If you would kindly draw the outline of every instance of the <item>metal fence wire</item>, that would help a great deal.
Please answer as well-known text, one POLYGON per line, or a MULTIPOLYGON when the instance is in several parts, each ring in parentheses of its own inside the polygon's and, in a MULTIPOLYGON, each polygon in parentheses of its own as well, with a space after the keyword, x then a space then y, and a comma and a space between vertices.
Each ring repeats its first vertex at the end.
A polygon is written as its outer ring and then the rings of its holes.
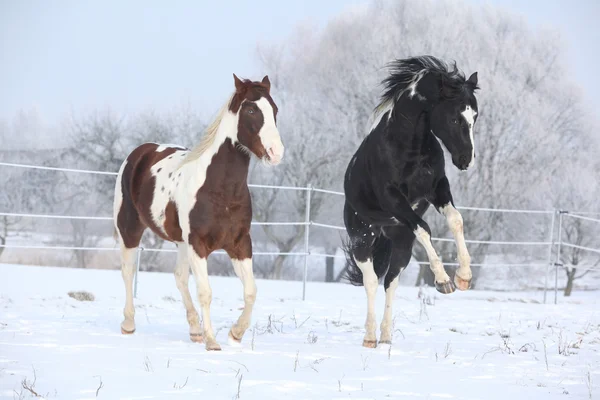
MULTIPOLYGON (((563 224, 566 218, 571 218, 598 224, 600 220, 600 213, 584 211, 580 212, 571 212, 564 210, 537 210, 492 208, 457 206, 458 210, 500 213, 513 213, 547 215, 550 219, 549 241, 509 241, 469 239, 464 242, 474 244, 534 246, 547 248, 547 263, 471 263, 472 267, 546 267, 543 296, 543 302, 547 302, 548 283, 551 270, 554 269, 554 304, 558 303, 558 277, 560 268, 567 268, 561 261, 561 252, 563 248, 570 248, 593 253, 600 255, 600 249, 575 244, 564 241, 562 235, 563 224)), ((310 230, 311 226, 328 229, 344 231, 346 227, 313 221, 311 217, 311 200, 313 192, 344 197, 344 193, 331 190, 316 188, 309 184, 305 187, 281 186, 254 184, 249 184, 248 187, 281 190, 307 191, 304 221, 291 222, 287 221, 274 221, 264 222, 252 221, 253 226, 269 225, 276 226, 306 226, 304 234, 304 251, 298 252, 252 252, 256 256, 299 256, 304 257, 304 263, 302 285, 302 299, 306 300, 306 287, 308 276, 309 257, 331 257, 336 258, 344 256, 333 254, 316 253, 310 251, 310 230)), ((0 216, 39 219, 90 220, 112 221, 113 217, 93 216, 58 215, 6 212, 0 212, 0 216)), ((33 169, 72 173, 117 176, 116 172, 100 171, 0 162, 0 166, 7 167, 33 169)), ((44 249, 90 251, 120 251, 115 247, 56 246, 7 244, 0 244, 0 247, 20 249, 44 249)), ((140 246, 138 249, 134 289, 134 294, 137 294, 140 257, 142 252, 178 252, 173 249, 145 248, 140 246)), ((453 239, 433 237, 432 241, 453 242, 453 239)), ((421 265, 429 265, 429 262, 417 261, 421 265)), ((600 268, 587 268, 591 271, 600 271, 600 268)), ((459 264, 446 262, 445 265, 454 266, 459 264)), ((227 254, 222 251, 216 251, 215 254, 227 254)), ((587 270, 578 266, 577 270, 587 270)))

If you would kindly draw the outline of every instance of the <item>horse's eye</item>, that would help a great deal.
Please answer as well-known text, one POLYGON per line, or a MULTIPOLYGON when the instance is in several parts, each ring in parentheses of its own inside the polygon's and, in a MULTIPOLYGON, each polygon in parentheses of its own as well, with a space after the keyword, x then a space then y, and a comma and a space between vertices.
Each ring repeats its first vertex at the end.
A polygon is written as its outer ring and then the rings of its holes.
POLYGON ((249 110, 248 108, 248 113, 251 114, 255 113, 254 112, 254 111, 251 107, 249 110))
POLYGON ((457 124, 458 124, 458 120, 456 119, 452 119, 452 123, 457 124))

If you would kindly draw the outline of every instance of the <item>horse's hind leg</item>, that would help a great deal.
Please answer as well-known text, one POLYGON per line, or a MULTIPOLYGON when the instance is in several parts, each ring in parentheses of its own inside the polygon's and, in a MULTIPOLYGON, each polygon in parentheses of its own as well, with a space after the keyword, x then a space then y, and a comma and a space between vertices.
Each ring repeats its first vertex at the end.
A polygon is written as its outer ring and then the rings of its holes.
MULTIPOLYGON (((375 348, 377 346, 376 333, 376 325, 375 302, 376 294, 379 282, 375 267, 373 249, 374 251, 375 234, 371 229, 370 225, 364 223, 352 209, 349 204, 345 204, 344 211, 344 220, 348 234, 350 238, 349 245, 347 251, 348 265, 348 277, 351 282, 356 285, 364 285, 367 297, 367 315, 365 325, 366 332, 363 341, 363 347, 375 348)), ((384 265, 377 265, 381 269, 384 265)))
POLYGON ((381 327, 380 344, 392 344, 392 327, 393 303, 401 272, 405 269, 410 260, 415 236, 407 227, 398 226, 400 227, 389 227, 385 229, 385 233, 393 242, 392 252, 389 269, 384 279, 385 299, 385 307, 381 327))
POLYGON ((251 237, 247 235, 237 242, 234 250, 227 251, 232 261, 233 267, 236 275, 241 279, 244 293, 244 308, 236 323, 232 327, 229 333, 229 337, 230 341, 237 343, 241 342, 243 336, 250 324, 253 308, 255 302, 257 290, 253 273, 253 268, 251 244, 251 237))
POLYGON ((126 294, 126 300, 124 310, 124 319, 121 325, 121 332, 124 334, 131 334, 135 332, 135 321, 134 323, 135 310, 133 302, 133 281, 136 270, 135 270, 136 248, 128 248, 122 245, 121 246, 121 267, 122 277, 124 281, 126 294))
POLYGON ((190 329, 190 338, 193 342, 202 343, 203 341, 203 337, 199 320, 199 316, 193 304, 193 301, 189 289, 189 264, 187 251, 188 245, 184 243, 180 243, 178 246, 178 251, 176 267, 174 273, 177 287, 181 294, 183 303, 186 310, 186 314, 190 329))
POLYGON ((139 220, 136 213, 135 218, 131 218, 127 221, 130 225, 126 228, 117 223, 117 232, 119 237, 121 252, 121 268, 122 276, 125 285, 126 299, 124 310, 124 320, 121 325, 121 330, 123 334, 132 334, 135 330, 134 316, 135 312, 133 301, 133 282, 136 271, 136 255, 141 237, 145 228, 139 220))
POLYGON ((123 162, 116 181, 114 204, 113 211, 114 223, 121 251, 121 271, 125 286, 126 298, 124 310, 124 319, 121 325, 121 332, 124 334, 132 334, 135 330, 135 321, 134 323, 135 310, 133 302, 133 282, 136 271, 136 251, 139 245, 145 227, 139 218, 137 211, 128 196, 124 196, 122 190, 122 174, 127 162, 123 162))

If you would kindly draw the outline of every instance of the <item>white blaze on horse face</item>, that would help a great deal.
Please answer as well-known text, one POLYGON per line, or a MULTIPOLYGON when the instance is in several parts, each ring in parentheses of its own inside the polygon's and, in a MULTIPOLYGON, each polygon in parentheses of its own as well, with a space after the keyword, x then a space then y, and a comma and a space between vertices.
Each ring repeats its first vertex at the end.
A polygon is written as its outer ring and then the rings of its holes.
POLYGON ((467 105, 465 110, 461 114, 467 123, 469 128, 469 134, 472 147, 472 151, 471 160, 468 167, 472 166, 474 162, 474 137, 473 133, 474 119, 478 112, 472 109, 470 105, 467 105))
POLYGON ((263 125, 258 134, 265 149, 269 157, 269 164, 276 165, 280 163, 284 154, 284 147, 281 140, 279 132, 274 119, 274 111, 270 103, 266 98, 262 97, 255 103, 259 108, 263 115, 263 125))

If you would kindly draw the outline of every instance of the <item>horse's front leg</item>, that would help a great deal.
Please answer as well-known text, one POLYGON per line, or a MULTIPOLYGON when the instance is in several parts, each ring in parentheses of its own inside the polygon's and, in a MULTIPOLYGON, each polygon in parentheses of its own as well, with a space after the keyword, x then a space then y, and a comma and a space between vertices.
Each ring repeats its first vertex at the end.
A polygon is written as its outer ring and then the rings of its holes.
POLYGON ((210 308, 212 300, 212 290, 209 281, 207 267, 207 259, 208 253, 201 240, 194 237, 189 241, 194 244, 188 245, 187 253, 189 262, 196 281, 199 301, 203 318, 204 332, 204 337, 206 350, 222 350, 216 340, 212 326, 210 315, 210 308))
POLYGON ((417 240, 423 247, 427 254, 430 264, 430 268, 434 275, 435 279, 435 286, 439 293, 448 294, 454 292, 454 285, 445 270, 441 259, 437 253, 431 241, 431 230, 427 223, 413 210, 408 201, 400 191, 393 185, 388 185, 386 196, 384 199, 386 208, 394 217, 397 221, 397 225, 404 225, 411 229, 417 240))
POLYGON ((434 203, 435 208, 446 218, 449 227, 454 236, 457 248, 459 267, 455 274, 454 281, 455 285, 461 290, 468 290, 472 279, 472 272, 470 267, 471 259, 465 242, 464 233, 464 227, 462 215, 454 206, 449 184, 447 178, 443 177, 438 184, 436 191, 436 197, 434 203))
POLYGON ((253 308, 256 298, 257 290, 253 273, 252 250, 252 243, 249 233, 240 239, 232 249, 226 249, 232 261, 233 267, 236 274, 242 281, 244 296, 244 308, 236 323, 232 327, 229 333, 229 338, 233 343, 237 343, 241 342, 243 336, 250 324, 253 308))

